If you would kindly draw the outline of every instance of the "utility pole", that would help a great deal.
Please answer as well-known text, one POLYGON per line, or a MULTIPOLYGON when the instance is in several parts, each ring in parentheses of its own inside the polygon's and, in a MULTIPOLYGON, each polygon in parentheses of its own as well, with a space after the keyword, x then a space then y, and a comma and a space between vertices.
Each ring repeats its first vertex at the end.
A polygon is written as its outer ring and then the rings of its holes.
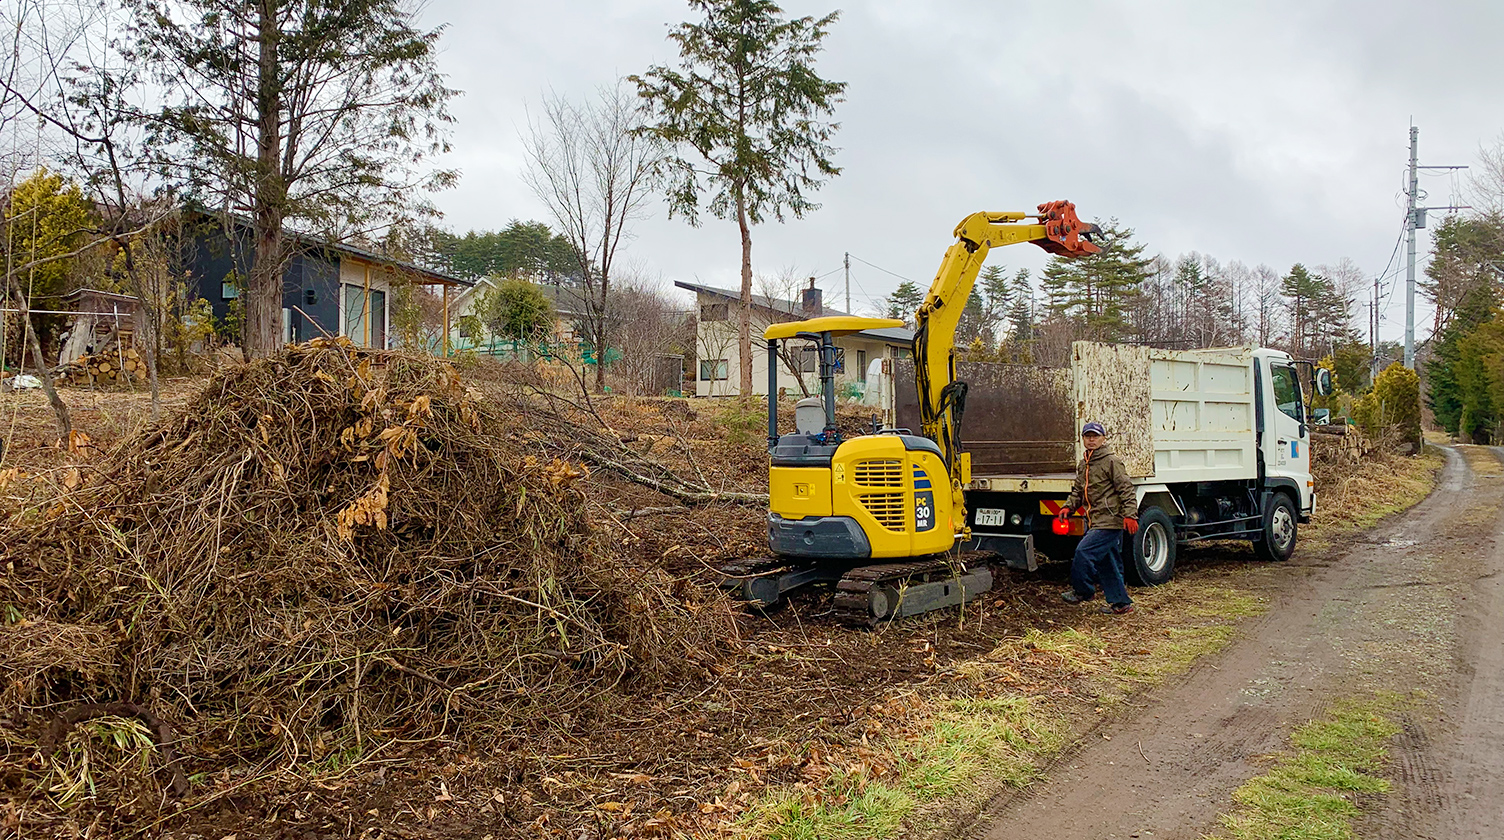
POLYGON ((1379 358, 1377 354, 1378 330, 1378 310, 1380 290, 1380 278, 1376 275, 1374 279, 1372 300, 1369 305, 1370 313, 1369 323, 1370 331, 1370 349, 1371 353, 1370 372, 1370 383, 1376 381, 1379 369, 1379 358))
POLYGON ((1415 265, 1418 192, 1417 165, 1418 145, 1418 126, 1411 125, 1410 129, 1409 164, 1406 217, 1404 226, 1407 242, 1406 287, 1406 313, 1404 347, 1404 366, 1414 370, 1415 265))
POLYGON ((1418 170, 1465 170, 1468 166, 1419 166, 1417 162, 1418 154, 1418 126, 1411 125, 1410 130, 1410 144, 1406 218, 1404 227, 1407 241, 1406 274, 1406 316, 1404 354, 1404 365, 1413 370, 1415 366, 1414 350, 1415 276, 1416 250, 1416 229, 1426 227, 1426 212, 1433 209, 1453 211, 1461 209, 1473 209, 1469 206, 1451 205, 1440 207, 1424 207, 1419 205, 1421 198, 1417 176, 1418 170))
POLYGON ((845 300, 846 310, 849 315, 853 313, 851 303, 850 280, 850 256, 848 251, 844 255, 845 283, 845 300))

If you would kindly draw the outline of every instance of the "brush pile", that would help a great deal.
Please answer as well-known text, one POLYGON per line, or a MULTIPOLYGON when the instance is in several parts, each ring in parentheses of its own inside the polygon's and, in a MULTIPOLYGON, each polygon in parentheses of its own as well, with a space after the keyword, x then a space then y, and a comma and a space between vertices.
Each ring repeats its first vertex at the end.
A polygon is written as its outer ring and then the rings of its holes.
POLYGON ((88 641, 87 654, 25 658, 16 697, 53 714, 81 704, 133 703, 176 726, 183 752, 209 764, 273 759, 297 762, 393 739, 448 737, 495 744, 568 719, 588 720, 632 692, 696 676, 734 634, 728 609, 695 587, 631 560, 607 534, 590 527, 578 486, 587 468, 558 456, 522 405, 490 401, 462 384, 449 364, 427 357, 357 349, 343 339, 315 341, 217 374, 181 413, 125 443, 78 487, 42 509, 0 527, 0 603, 19 614, 30 635, 7 634, 5 647, 88 641))

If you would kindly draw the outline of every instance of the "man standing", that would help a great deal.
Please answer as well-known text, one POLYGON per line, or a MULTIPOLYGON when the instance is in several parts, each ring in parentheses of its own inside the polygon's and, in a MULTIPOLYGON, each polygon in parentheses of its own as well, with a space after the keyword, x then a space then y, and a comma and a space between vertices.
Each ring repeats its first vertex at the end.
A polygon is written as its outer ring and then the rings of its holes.
POLYGON ((1087 422, 1082 430, 1082 440, 1085 451, 1070 496, 1058 516, 1063 519, 1079 508, 1084 509, 1089 529, 1076 547, 1071 569, 1071 589, 1062 593, 1062 598, 1072 604, 1092 600, 1099 586, 1108 604, 1100 611, 1107 614, 1127 614, 1134 609, 1123 579, 1121 551, 1124 531, 1133 536, 1138 530, 1138 505, 1136 491, 1122 462, 1106 444, 1104 427, 1099 422, 1087 422))

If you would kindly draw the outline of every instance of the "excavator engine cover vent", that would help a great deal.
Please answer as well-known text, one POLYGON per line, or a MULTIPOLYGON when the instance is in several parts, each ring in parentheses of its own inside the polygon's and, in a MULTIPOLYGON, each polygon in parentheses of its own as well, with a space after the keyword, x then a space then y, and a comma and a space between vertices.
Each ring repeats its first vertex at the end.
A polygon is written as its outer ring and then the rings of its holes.
POLYGON ((880 494, 868 494, 860 496, 860 504, 887 530, 901 533, 905 531, 905 506, 903 493, 884 493, 880 494))
POLYGON ((853 481, 855 485, 862 487, 889 488, 900 488, 904 486, 904 474, 902 461, 895 459, 858 461, 853 467, 853 481))

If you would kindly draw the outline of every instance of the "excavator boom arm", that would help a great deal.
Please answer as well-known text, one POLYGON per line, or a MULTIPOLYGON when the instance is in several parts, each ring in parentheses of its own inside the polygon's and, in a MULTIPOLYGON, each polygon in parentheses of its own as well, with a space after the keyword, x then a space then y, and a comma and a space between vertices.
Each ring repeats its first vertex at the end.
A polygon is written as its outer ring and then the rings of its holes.
POLYGON ((1071 202, 1059 201, 1039 205, 1035 214, 1016 212, 979 212, 966 217, 955 229, 956 242, 949 247, 928 293, 916 315, 915 360, 922 433, 938 443, 950 472, 957 530, 965 529, 964 483, 969 480, 969 464, 960 451, 959 427, 967 388, 955 375, 955 336, 959 321, 989 249, 1030 241, 1056 255, 1084 255, 1101 251, 1088 237, 1097 227, 1080 221, 1071 202))

